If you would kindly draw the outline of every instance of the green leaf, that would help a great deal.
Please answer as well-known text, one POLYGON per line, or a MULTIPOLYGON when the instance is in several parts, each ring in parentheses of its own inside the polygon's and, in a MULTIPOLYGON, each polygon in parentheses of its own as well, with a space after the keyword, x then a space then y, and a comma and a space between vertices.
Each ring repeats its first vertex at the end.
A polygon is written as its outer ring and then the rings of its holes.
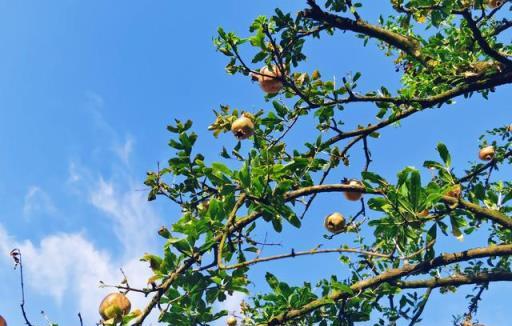
POLYGON ((455 216, 451 215, 450 218, 450 220, 452 228, 452 234, 458 239, 456 240, 462 241, 464 237, 459 227, 459 224, 457 219, 455 216))
POLYGON ((415 170, 411 170, 411 172, 408 184, 409 200, 411 204, 413 209, 416 210, 420 205, 420 199, 422 187, 421 186, 421 178, 420 174, 418 170, 414 169, 415 170))
POLYGON ((272 274, 268 272, 267 272, 265 276, 265 278, 268 284, 272 290, 276 291, 279 287, 279 280, 272 274))
POLYGON ((380 185, 385 185, 386 183, 385 179, 383 178, 379 175, 375 173, 371 172, 363 171, 361 174, 364 181, 368 181, 375 184, 380 185))
POLYGON ((443 143, 438 143, 437 147, 437 151, 439 152, 441 158, 447 167, 449 168, 451 164, 451 157, 447 148, 443 143))
POLYGON ((272 224, 274 228, 275 231, 279 233, 282 231, 282 227, 281 218, 280 216, 276 216, 272 218, 272 224))
POLYGON ((217 171, 229 176, 231 176, 232 172, 225 164, 217 162, 213 162, 215 163, 212 163, 212 169, 215 171, 217 171))
POLYGON ((279 117, 284 118, 288 111, 288 109, 282 104, 278 101, 274 100, 272 103, 274 108, 276 111, 279 117))

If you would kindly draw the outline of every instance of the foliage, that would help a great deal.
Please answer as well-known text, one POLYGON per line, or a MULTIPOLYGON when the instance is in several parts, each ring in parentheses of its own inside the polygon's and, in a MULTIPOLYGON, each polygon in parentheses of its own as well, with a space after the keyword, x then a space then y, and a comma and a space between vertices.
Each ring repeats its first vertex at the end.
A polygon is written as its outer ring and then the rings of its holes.
MULTIPOLYGON (((181 206, 183 214, 176 222, 158 233, 167 241, 161 254, 143 256, 155 274, 144 293, 153 295, 146 306, 131 322, 139 326, 158 305, 161 321, 170 325, 205 325, 226 315, 227 311, 215 311, 215 304, 236 292, 249 293, 249 269, 256 264, 303 255, 338 252, 340 260, 351 272, 342 279, 308 280, 302 285, 290 285, 269 273, 265 276, 271 292, 252 296, 250 302, 244 302, 239 320, 244 325, 349 325, 374 319, 377 325, 392 324, 399 319, 408 320, 411 325, 419 322, 432 289, 440 288, 442 293, 454 292, 459 286, 473 284, 478 290, 497 280, 512 280, 510 268, 512 183, 495 179, 493 173, 504 164, 510 164, 512 133, 507 126, 499 126, 481 136, 481 146, 494 145, 495 154, 491 161, 466 166, 464 175, 455 175, 449 150, 442 142, 437 147, 439 158, 427 158, 423 166, 433 172, 431 177, 412 167, 401 168, 394 182, 370 170, 369 137, 378 139, 382 130, 424 110, 447 106, 460 96, 468 98, 478 94, 486 98, 500 86, 512 83, 512 44, 506 43, 504 35, 512 23, 506 16, 510 6, 509 0, 495 8, 483 0, 391 0, 389 5, 395 14, 371 23, 364 20, 364 12, 372 1, 327 0, 320 4, 309 0, 305 9, 294 15, 278 8, 272 17, 258 16, 249 27, 250 34, 245 38, 219 28, 215 46, 228 60, 226 71, 230 74, 260 76, 260 66, 275 67, 284 73, 279 78, 285 87, 277 94, 267 94, 268 108, 251 113, 255 125, 254 136, 221 151, 222 161, 211 162, 193 149, 198 137, 189 121, 176 121, 167 128, 172 135, 169 146, 177 151, 164 168, 148 173, 145 183, 150 189, 149 200, 162 196, 181 206), (316 195, 325 192, 364 192, 361 212, 350 218, 345 232, 360 234, 362 230, 373 233, 373 237, 358 237, 357 243, 346 243, 339 237, 339 247, 328 250, 315 249, 270 257, 259 257, 259 244, 252 235, 264 223, 271 223, 276 233, 288 228, 301 228, 301 222, 316 195), (320 71, 302 72, 301 66, 307 59, 304 47, 309 40, 336 36, 341 32, 352 32, 366 45, 374 42, 396 65, 401 75, 401 87, 392 91, 384 84, 377 90, 363 91, 357 83, 365 77, 361 72, 346 75, 340 83, 322 78, 320 71), (361 169, 362 187, 344 184, 324 184, 327 176, 352 163, 349 154, 355 144, 363 144, 366 163, 361 169), (436 244, 441 237, 462 237, 479 231, 488 237, 488 248, 467 248, 464 253, 441 254, 449 250, 436 244), (375 103, 375 121, 364 121, 354 130, 343 130, 343 112, 356 102, 375 103), (317 135, 302 135, 303 147, 292 148, 287 139, 299 120, 314 117, 317 135), (380 215, 369 222, 366 217, 366 206, 380 215), (252 57, 241 56, 252 51, 252 57)), ((221 106, 209 130, 216 136, 230 131, 231 125, 244 111, 221 106)), ((477 309, 473 309, 457 320, 470 321, 477 309)))
MULTIPOLYGON (((482 147, 492 143, 497 153, 488 164, 476 163, 468 168, 465 176, 455 176, 449 151, 441 142, 437 147, 440 159, 426 161, 424 166, 435 172, 430 180, 423 180, 419 170, 408 166, 399 172, 395 184, 369 170, 370 160, 367 137, 379 138, 379 130, 424 110, 452 103, 456 96, 472 97, 476 92, 487 98, 498 86, 512 82, 512 45, 504 43, 500 37, 511 22, 499 15, 508 9, 506 3, 494 9, 481 1, 428 0, 390 1, 396 15, 381 18, 374 26, 361 17, 365 4, 342 0, 327 0, 323 9, 313 1, 308 1, 308 8, 294 15, 277 8, 273 17, 258 16, 250 26, 250 36, 242 37, 219 28, 215 45, 229 60, 225 70, 231 74, 262 75, 256 64, 287 72, 279 77, 284 86, 280 93, 266 95, 271 108, 251 113, 256 127, 252 141, 239 142, 233 149, 224 148, 221 155, 230 164, 219 162, 210 163, 200 154, 193 154, 197 135, 192 130, 192 122, 177 122, 167 128, 174 136, 169 145, 178 151, 166 168, 148 174, 146 185, 151 187, 149 200, 161 194, 183 207, 183 215, 166 234, 165 254, 155 274, 161 278, 156 287, 163 290, 155 296, 163 306, 171 303, 161 314, 161 320, 180 325, 206 324, 226 314, 211 311, 215 303, 236 292, 248 293, 248 271, 252 265, 263 262, 252 235, 261 223, 270 222, 277 233, 288 227, 301 228, 301 204, 307 198, 306 211, 317 193, 328 191, 365 191, 369 209, 382 213, 379 218, 366 222, 364 200, 361 214, 352 218, 346 232, 359 232, 363 228, 373 230, 373 237, 354 244, 343 243, 337 248, 353 274, 342 280, 333 278, 299 286, 288 285, 269 273, 265 277, 272 292, 254 296, 250 303, 243 303, 241 320, 246 325, 312 325, 346 325, 369 320, 372 312, 380 315, 378 324, 391 323, 401 318, 418 323, 427 297, 416 291, 403 291, 409 288, 440 288, 448 292, 463 284, 486 284, 496 278, 510 278, 510 200, 512 195, 510 182, 493 180, 491 173, 509 162, 511 133, 507 127, 498 127, 481 138, 482 147), (340 30, 353 32, 367 44, 376 40, 385 55, 392 57, 402 75, 402 86, 392 93, 385 85, 374 91, 359 91, 358 80, 364 76, 359 72, 345 76, 341 84, 322 79, 319 70, 310 74, 300 71, 301 63, 307 60, 303 45, 311 38, 331 37, 340 30), (488 233, 489 253, 462 258, 442 256, 436 243, 439 237, 454 236, 459 238, 477 231, 488 233), (361 174, 364 187, 351 187, 346 184, 323 185, 327 175, 350 162, 349 151, 358 142, 364 143, 367 163, 361 174), (344 110, 353 102, 375 102, 377 121, 351 131, 341 130, 344 110), (320 134, 304 140, 304 149, 291 148, 286 139, 298 120, 314 116, 320 134), (243 47, 251 48, 254 54, 248 61, 241 55, 243 47), (417 281, 412 275, 430 275, 434 279, 417 281), (351 248, 357 258, 344 259, 351 248), (215 257, 212 263, 203 262, 206 255, 215 257), (463 283, 453 273, 468 278, 463 283)), ((228 131, 241 111, 224 106, 216 113, 216 119, 210 128, 215 136, 228 131)), ((291 258, 293 254, 272 257, 268 260, 291 258)), ((317 254, 313 249, 304 254, 317 254)))

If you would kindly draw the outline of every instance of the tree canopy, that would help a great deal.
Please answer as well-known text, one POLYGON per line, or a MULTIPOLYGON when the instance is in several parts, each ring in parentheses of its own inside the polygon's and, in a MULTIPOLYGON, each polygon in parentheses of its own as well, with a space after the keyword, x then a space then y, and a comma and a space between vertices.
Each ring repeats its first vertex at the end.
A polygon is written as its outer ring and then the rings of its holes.
POLYGON ((135 289, 124 283, 115 287, 121 291, 136 291, 148 297, 147 306, 120 319, 113 318, 105 323, 142 325, 149 314, 155 310, 164 325, 207 325, 229 314, 215 309, 216 304, 235 292, 250 294, 235 319, 241 325, 352 325, 373 319, 376 325, 390 325, 400 321, 412 325, 420 323, 431 293, 438 290, 447 294, 462 286, 476 286, 468 311, 462 312, 455 324, 473 325, 480 296, 491 282, 511 281, 512 227, 512 184, 492 174, 511 161, 512 128, 504 124, 488 131, 482 130, 480 160, 463 167, 453 167, 449 150, 439 138, 438 157, 425 157, 424 170, 396 165, 397 178, 393 181, 372 171, 370 145, 379 146, 378 138, 388 127, 407 122, 408 117, 433 109, 446 109, 456 98, 489 97, 502 86, 512 83, 512 45, 509 40, 511 1, 457 0, 390 0, 389 7, 394 13, 371 22, 364 18, 365 7, 372 6, 372 1, 332 0, 319 1, 307 0, 299 13, 288 13, 285 8, 276 9, 272 17, 255 17, 247 35, 240 36, 220 28, 213 44, 227 59, 226 71, 230 74, 240 74, 259 83, 268 105, 257 111, 222 106, 214 112, 210 129, 215 136, 232 132, 239 140, 233 148, 224 148, 219 157, 207 158, 194 149, 197 138, 192 121, 174 121, 167 129, 173 135, 168 145, 176 151, 166 165, 148 173, 145 183, 150 189, 148 199, 166 198, 182 207, 182 216, 171 225, 164 227, 157 233, 167 241, 162 252, 144 255, 154 274, 145 289, 135 289), (311 40, 335 37, 341 33, 358 38, 364 46, 375 44, 395 64, 402 85, 397 89, 390 89, 386 76, 373 76, 358 72, 345 74, 341 80, 323 78, 321 71, 304 72, 300 66, 308 59, 303 47, 311 40), (260 255, 260 247, 269 245, 252 236, 264 223, 270 223, 276 233, 288 228, 300 228, 316 196, 341 196, 360 204, 360 210, 351 216, 342 212, 318 221, 325 224, 332 248, 302 248, 271 256, 260 255), (344 265, 350 272, 320 280, 310 280, 305 273, 303 285, 291 285, 268 272, 265 277, 271 292, 263 294, 249 293, 249 271, 255 265, 272 261, 332 253, 333 262, 344 265), (461 237, 479 232, 487 238, 487 247, 469 247, 462 251, 453 251, 438 244, 441 237, 461 237), (344 115, 354 103, 372 103, 375 108, 374 116, 361 115, 359 126, 352 130, 344 128, 344 115), (358 154, 365 160, 358 179, 327 183, 328 177, 340 173, 358 154), (314 118, 316 134, 293 134, 299 120, 314 118), (380 79, 382 86, 377 89, 361 89, 357 83, 365 78, 380 79), (291 135, 302 143, 299 147, 288 144, 291 135), (371 210, 379 217, 369 219, 366 214, 371 210), (363 151, 353 152, 355 145, 362 145, 363 151), (466 173, 456 176, 455 168, 466 173))

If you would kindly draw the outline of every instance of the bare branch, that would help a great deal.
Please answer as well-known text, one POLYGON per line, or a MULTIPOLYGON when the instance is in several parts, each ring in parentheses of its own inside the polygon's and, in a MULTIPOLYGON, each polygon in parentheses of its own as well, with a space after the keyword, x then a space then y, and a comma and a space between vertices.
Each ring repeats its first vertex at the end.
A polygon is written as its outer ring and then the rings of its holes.
POLYGON ((315 248, 310 250, 297 252, 292 249, 291 253, 266 257, 262 258, 258 258, 244 262, 224 267, 224 269, 237 269, 245 267, 259 263, 285 259, 288 258, 294 258, 300 256, 313 255, 331 253, 352 253, 359 254, 364 256, 368 256, 384 258, 390 258, 390 255, 381 253, 363 250, 355 248, 345 248, 323 249, 319 249, 315 248))
POLYGON ((15 268, 19 266, 20 276, 21 295, 22 295, 20 306, 25 323, 28 326, 34 326, 28 319, 25 309, 25 301, 24 282, 23 267, 22 256, 21 252, 17 247, 10 252, 10 255, 13 259, 15 263, 15 268))

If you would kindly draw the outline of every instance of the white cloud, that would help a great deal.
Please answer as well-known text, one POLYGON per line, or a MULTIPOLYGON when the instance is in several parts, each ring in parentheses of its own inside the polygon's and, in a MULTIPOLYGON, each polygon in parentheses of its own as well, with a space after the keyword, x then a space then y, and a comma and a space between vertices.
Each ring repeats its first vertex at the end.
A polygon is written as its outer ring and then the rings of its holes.
POLYGON ((134 139, 129 135, 126 136, 124 140, 120 140, 121 138, 119 134, 105 118, 102 112, 106 103, 102 96, 94 92, 88 91, 90 92, 86 92, 86 107, 91 113, 94 120, 95 128, 102 133, 104 133, 111 143, 108 147, 117 157, 123 164, 128 165, 130 156, 133 150, 134 139))
MULTIPOLYGON (((52 298, 59 306, 80 310, 84 318, 84 324, 92 325, 99 318, 97 309, 102 298, 114 289, 99 288, 100 279, 108 284, 118 284, 122 279, 120 268, 124 270, 132 287, 141 288, 145 286, 151 272, 146 263, 140 262, 139 258, 146 252, 159 252, 157 231, 161 219, 147 201, 146 192, 136 190, 143 181, 138 181, 131 175, 129 162, 135 140, 129 136, 121 138, 117 132, 104 118, 102 113, 105 103, 101 96, 90 91, 86 96, 86 108, 92 112, 94 120, 94 128, 105 136, 106 142, 100 144, 100 150, 110 154, 104 157, 113 161, 111 174, 98 173, 98 168, 82 164, 76 160, 70 162, 67 179, 67 186, 77 201, 85 201, 98 211, 90 218, 107 220, 123 249, 114 254, 110 248, 98 248, 87 235, 98 236, 95 229, 89 229, 90 225, 85 220, 79 232, 49 234, 36 241, 32 239, 16 239, 7 232, 0 222, 0 251, 4 253, 0 259, 0 268, 4 263, 13 264, 8 255, 10 249, 18 247, 23 253, 26 289, 52 298), (76 302, 76 307, 69 307, 71 301, 76 302)), ((48 213, 58 211, 49 194, 39 187, 33 185, 26 194, 23 209, 25 216, 42 212, 48 213)), ((128 295, 134 308, 143 308, 149 299, 138 293, 128 295)), ((157 311, 146 324, 156 323, 157 311)), ((71 219, 75 212, 70 211, 65 213, 71 219)))
POLYGON ((13 241, 12 240, 5 229, 0 225, 0 254, 2 258, 7 259, 7 257, 9 257, 10 250, 14 248, 9 244, 13 241))
MULTIPOLYGON (((65 234, 65 233, 50 235, 42 239, 38 245, 28 240, 20 242, 9 236, 5 229, 0 224, 0 250, 4 253, 3 258, 8 259, 8 252, 13 248, 20 248, 24 264, 25 283, 32 289, 42 294, 50 296, 60 305, 64 304, 67 297, 78 297, 77 308, 82 314, 85 324, 92 324, 99 319, 98 308, 102 298, 108 293, 115 290, 99 287, 99 280, 103 281, 107 284, 116 284, 121 281, 122 275, 119 268, 122 267, 129 279, 130 285, 134 287, 143 287, 150 274, 150 270, 136 258, 118 261, 112 258, 106 251, 97 249, 82 233, 65 234)), ((148 302, 146 297, 136 294, 128 294, 134 308, 141 308, 148 302)), ((156 317, 152 316, 152 322, 156 317)))
POLYGON ((113 182, 107 182, 101 176, 89 194, 90 203, 107 215, 112 221, 114 226, 114 230, 118 238, 124 247, 125 254, 132 255, 136 253, 141 255, 146 251, 150 250, 155 242, 156 234, 160 219, 154 211, 149 205, 145 192, 139 192, 129 186, 127 191, 123 193, 116 186, 113 182))
MULTIPOLYGON (((73 191, 81 198, 86 198, 88 202, 99 211, 99 218, 105 218, 109 220, 108 225, 112 225, 112 229, 122 246, 119 256, 104 266, 98 266, 99 270, 105 270, 97 274, 90 273, 83 276, 77 284, 81 305, 81 311, 94 312, 97 316, 97 308, 101 298, 109 291, 95 288, 99 280, 112 284, 118 283, 122 278, 119 270, 121 266, 128 277, 131 286, 137 288, 145 287, 147 279, 151 276, 151 272, 147 265, 138 259, 146 252, 158 252, 157 243, 157 230, 161 219, 147 201, 146 193, 136 190, 135 184, 139 184, 126 172, 127 167, 117 166, 116 176, 108 180, 101 176, 95 176, 92 170, 75 162, 70 162, 68 181, 73 191), (94 291, 89 288, 93 287, 94 291)), ((149 299, 141 295, 133 295, 129 295, 133 307, 143 308, 149 299)), ((148 322, 155 322, 157 317, 155 313, 148 322)))
POLYGON ((97 250, 82 234, 57 234, 48 236, 42 239, 39 245, 35 246, 32 242, 26 241, 18 245, 27 263, 25 267, 28 272, 30 283, 35 289, 41 292, 47 291, 52 296, 60 303, 67 289, 78 290, 72 287, 75 284, 79 286, 86 283, 89 288, 92 284, 97 284, 101 277, 107 276, 111 270, 109 264, 110 258, 108 254, 104 251, 97 250), (96 280, 93 282, 85 282, 88 280, 96 280))
POLYGON ((23 214, 25 217, 29 217, 35 214, 41 213, 44 214, 52 214, 56 212, 56 209, 50 196, 43 190, 37 186, 30 186, 26 194, 24 199, 23 214))

